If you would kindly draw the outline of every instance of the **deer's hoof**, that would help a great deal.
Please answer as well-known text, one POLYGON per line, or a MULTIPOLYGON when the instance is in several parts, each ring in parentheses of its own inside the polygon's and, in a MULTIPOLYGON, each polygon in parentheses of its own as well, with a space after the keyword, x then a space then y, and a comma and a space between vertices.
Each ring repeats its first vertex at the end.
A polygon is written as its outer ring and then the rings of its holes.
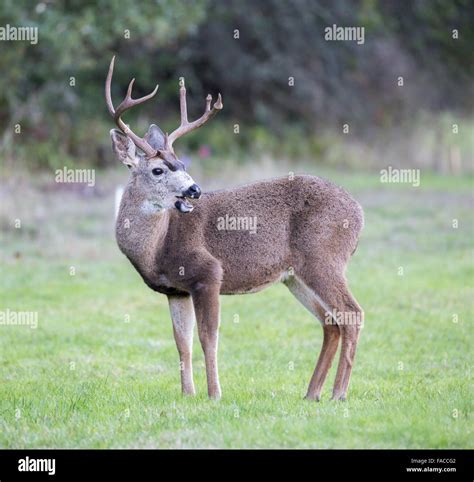
POLYGON ((213 400, 217 401, 221 399, 221 395, 222 396, 220 391, 213 393, 209 393, 208 396, 210 400, 213 400))

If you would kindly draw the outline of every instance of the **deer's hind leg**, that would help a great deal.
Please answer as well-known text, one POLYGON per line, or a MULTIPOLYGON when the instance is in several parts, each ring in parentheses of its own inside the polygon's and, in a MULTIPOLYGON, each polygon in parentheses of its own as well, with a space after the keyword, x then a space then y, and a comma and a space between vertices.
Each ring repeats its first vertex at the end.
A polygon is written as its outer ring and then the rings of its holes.
POLYGON ((347 395, 348 388, 361 328, 363 323, 364 314, 363 311, 354 298, 345 283, 339 286, 339 291, 338 296, 340 309, 343 316, 341 321, 337 321, 341 330, 342 340, 340 357, 333 389, 332 399, 337 400, 345 400, 347 395))
POLYGON ((339 328, 341 337, 341 351, 333 391, 332 398, 336 400, 344 400, 346 397, 360 332, 363 322, 364 313, 352 295, 347 285, 344 275, 339 272, 336 267, 327 266, 325 270, 320 268, 317 275, 303 274, 303 281, 319 298, 326 312, 332 316, 326 318, 326 322, 339 328))
POLYGON ((291 277, 285 283, 294 296, 321 322, 324 334, 322 348, 306 394, 306 398, 312 400, 320 400, 321 392, 338 347, 340 335, 340 328, 335 324, 327 323, 329 316, 324 308, 318 295, 301 280, 295 277, 291 277))

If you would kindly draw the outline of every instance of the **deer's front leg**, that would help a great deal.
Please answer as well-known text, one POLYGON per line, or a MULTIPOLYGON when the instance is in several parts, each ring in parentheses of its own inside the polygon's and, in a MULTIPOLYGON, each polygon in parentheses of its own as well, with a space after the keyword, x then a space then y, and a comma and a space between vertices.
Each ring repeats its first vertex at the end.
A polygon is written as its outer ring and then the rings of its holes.
POLYGON ((200 341, 204 352, 209 398, 216 399, 220 399, 221 395, 221 391, 218 374, 217 354, 218 340, 218 330, 220 322, 219 285, 202 285, 192 292, 192 296, 194 305, 200 341))
POLYGON ((183 395, 195 395, 195 389, 193 380, 192 359, 193 330, 195 322, 195 318, 194 309, 191 296, 168 296, 170 311, 173 324, 173 331, 180 359, 181 382, 183 395))

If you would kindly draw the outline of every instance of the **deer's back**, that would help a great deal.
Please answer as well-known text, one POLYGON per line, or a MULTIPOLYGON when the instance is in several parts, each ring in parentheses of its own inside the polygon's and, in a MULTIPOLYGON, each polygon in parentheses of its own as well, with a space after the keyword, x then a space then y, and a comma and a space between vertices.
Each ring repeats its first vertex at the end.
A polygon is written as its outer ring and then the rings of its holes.
POLYGON ((315 263, 328 262, 343 267, 356 247, 359 234, 363 224, 363 213, 359 205, 346 191, 323 179, 311 176, 296 176, 292 179, 282 178, 259 182, 228 190, 217 191, 205 194, 195 204, 195 210, 189 215, 176 217, 177 238, 183 240, 182 249, 191 253, 198 245, 220 262, 222 269, 222 293, 239 293, 256 291, 281 279, 290 268, 301 269, 305 263, 315 263))

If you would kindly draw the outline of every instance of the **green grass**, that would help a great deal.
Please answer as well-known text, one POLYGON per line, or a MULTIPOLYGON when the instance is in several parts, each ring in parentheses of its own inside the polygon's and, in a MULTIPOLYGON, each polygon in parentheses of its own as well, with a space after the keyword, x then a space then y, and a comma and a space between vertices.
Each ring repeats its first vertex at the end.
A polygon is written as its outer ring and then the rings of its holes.
POLYGON ((165 297, 151 292, 115 246, 113 237, 112 198, 83 198, 73 193, 22 193, 22 202, 8 216, 23 218, 23 230, 10 229, 11 220, 5 220, 1 310, 38 311, 38 327, 0 325, 0 446, 8 448, 54 447, 208 447, 419 448, 474 447, 472 415, 473 277, 473 214, 471 200, 472 181, 430 176, 417 188, 379 184, 377 174, 353 177, 334 171, 323 174, 348 188, 365 205, 366 227, 348 273, 351 287, 366 314, 347 402, 329 401, 335 370, 333 365, 320 403, 302 400, 322 343, 322 328, 283 286, 275 286, 257 295, 223 297, 219 358, 223 399, 219 402, 207 400, 202 352, 196 336, 194 357, 197 397, 184 399, 180 393, 178 359, 165 297), (35 212, 42 204, 49 213, 45 218, 35 212), (459 219, 459 229, 452 229, 453 218, 459 219), (70 276, 70 266, 74 266, 77 274, 70 276))

